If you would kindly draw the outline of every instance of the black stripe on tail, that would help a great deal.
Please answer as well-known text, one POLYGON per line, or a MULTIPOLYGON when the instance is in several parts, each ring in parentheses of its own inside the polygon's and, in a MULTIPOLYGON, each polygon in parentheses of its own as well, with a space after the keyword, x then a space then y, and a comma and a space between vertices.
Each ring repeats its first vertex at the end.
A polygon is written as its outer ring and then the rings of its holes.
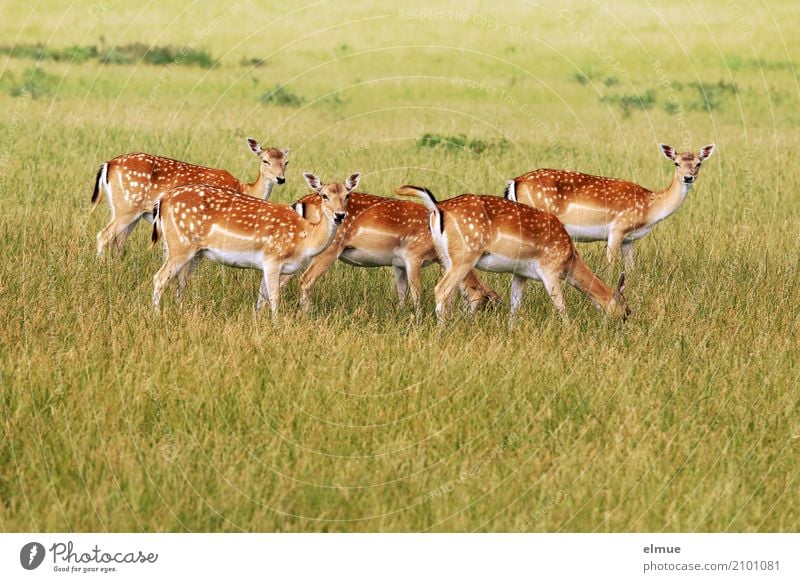
POLYGON ((92 194, 91 202, 93 205, 97 203, 100 193, 100 180, 104 170, 105 164, 104 164, 99 167, 96 177, 94 185, 93 196, 92 194))
POLYGON ((405 185, 395 189, 395 193, 401 196, 409 197, 416 196, 421 199, 423 203, 429 210, 434 211, 438 203, 435 197, 429 189, 422 187, 409 185, 405 185))
MULTIPOLYGON (((437 208, 439 217, 438 218, 438 224, 440 233, 444 233, 444 212, 439 208, 437 208)), ((434 205, 438 206, 438 201, 431 191, 427 188, 421 187, 423 188, 419 188, 424 191, 430 198, 434 205)))
POLYGON ((433 204, 438 205, 438 201, 437 200, 431 191, 427 188, 421 187, 423 188, 418 188, 424 191, 430 198, 433 203, 433 204))
POLYGON ((511 190, 515 190, 516 184, 516 180, 508 180, 504 192, 504 198, 512 201, 516 202, 516 193, 511 190))
POLYGON ((160 209, 161 201, 160 199, 156 201, 153 210, 153 228, 151 237, 151 241, 154 246, 157 243, 160 237, 159 227, 160 217, 160 209))

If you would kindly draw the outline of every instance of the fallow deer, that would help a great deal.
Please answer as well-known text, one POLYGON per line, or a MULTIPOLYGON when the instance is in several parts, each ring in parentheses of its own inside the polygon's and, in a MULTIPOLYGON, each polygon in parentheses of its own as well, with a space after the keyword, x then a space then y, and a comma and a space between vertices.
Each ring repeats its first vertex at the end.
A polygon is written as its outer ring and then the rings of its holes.
POLYGON ((679 154, 670 145, 660 144, 661 153, 675 164, 675 171, 670 185, 662 191, 651 191, 632 182, 569 171, 546 169, 538 169, 507 182, 505 197, 512 201, 521 202, 555 214, 562 221, 571 237, 577 241, 607 241, 607 259, 611 264, 622 254, 627 271, 634 267, 632 248, 633 242, 647 235, 655 226, 678 210, 698 176, 702 162, 713 154, 716 145, 705 145, 699 153, 687 152, 679 154))
POLYGON ((435 288, 437 314, 441 320, 447 315, 453 293, 471 269, 476 268, 487 271, 513 273, 510 304, 512 321, 521 302, 524 285, 527 279, 536 279, 543 283, 557 310, 563 317, 567 313, 560 283, 562 279, 589 297, 595 306, 610 316, 627 319, 629 311, 624 295, 625 277, 623 273, 615 290, 610 289, 586 264, 577 252, 569 235, 556 216, 535 208, 493 196, 465 194, 439 203, 428 189, 412 186, 404 186, 396 190, 397 195, 419 197, 430 212, 429 225, 440 259, 445 268, 445 274, 435 288))
MULTIPOLYGON (((307 307, 311 290, 319 279, 338 259, 349 265, 361 267, 393 267, 399 299, 403 304, 409 291, 414 307, 418 309, 420 296, 420 273, 422 268, 439 261, 427 223, 428 211, 422 206, 412 201, 398 200, 364 194, 353 193, 347 215, 332 244, 324 251, 312 260, 300 279, 302 303, 307 307), (353 210, 354 203, 358 200, 357 210, 353 210)), ((465 279, 461 292, 473 312, 486 302, 498 303, 501 299, 492 289, 484 285, 474 272, 470 270, 465 279)), ((302 216, 312 219, 320 213, 320 201, 318 196, 309 195, 294 203, 295 210, 302 216)))
POLYGON ((91 201, 93 209, 99 203, 101 190, 105 192, 111 211, 111 221, 97 234, 97 253, 101 255, 112 241, 120 251, 137 224, 143 218, 151 222, 154 205, 157 199, 170 189, 187 184, 203 183, 227 188, 246 195, 268 199, 275 183, 284 184, 289 151, 272 148, 263 149, 257 140, 247 138, 248 146, 261 160, 258 178, 252 183, 242 182, 225 170, 211 168, 144 153, 123 155, 106 162, 99 168, 91 201))
POLYGON ((274 315, 279 307, 280 275, 294 273, 305 266, 312 258, 327 248, 346 215, 350 192, 357 186, 361 174, 353 173, 342 183, 322 183, 314 174, 306 173, 304 178, 321 199, 321 215, 316 222, 304 219, 290 207, 239 194, 227 189, 201 184, 181 186, 170 191, 156 202, 152 239, 154 244, 163 237, 165 252, 165 262, 154 278, 153 304, 157 310, 164 289, 174 277, 178 277, 177 295, 179 299, 197 260, 202 256, 216 262, 235 267, 260 269, 263 273, 256 309, 260 309, 267 299, 274 315))

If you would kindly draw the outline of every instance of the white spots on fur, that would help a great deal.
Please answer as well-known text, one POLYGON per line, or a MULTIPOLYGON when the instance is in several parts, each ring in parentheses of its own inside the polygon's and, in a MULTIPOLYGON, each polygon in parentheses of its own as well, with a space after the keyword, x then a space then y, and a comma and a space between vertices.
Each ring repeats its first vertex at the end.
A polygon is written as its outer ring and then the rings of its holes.
POLYGON ((673 214, 682 204, 692 183, 683 183, 683 175, 697 175, 696 163, 700 154, 687 153, 677 156, 681 165, 676 168, 671 185, 663 190, 651 191, 632 182, 568 171, 542 169, 533 171, 514 180, 517 199, 521 202, 552 212, 566 225, 572 237, 578 240, 606 240, 609 245, 609 258, 614 248, 618 252, 620 242, 634 240, 645 235, 659 222, 673 214))

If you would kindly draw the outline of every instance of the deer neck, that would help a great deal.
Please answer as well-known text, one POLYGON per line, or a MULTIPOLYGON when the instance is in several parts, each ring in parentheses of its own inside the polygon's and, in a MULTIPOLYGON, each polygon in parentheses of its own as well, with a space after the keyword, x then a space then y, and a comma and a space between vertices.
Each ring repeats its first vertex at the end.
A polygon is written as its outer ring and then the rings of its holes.
POLYGON ((666 218, 678 210, 684 201, 693 184, 683 182, 680 178, 676 171, 669 186, 665 189, 654 194, 652 203, 650 209, 651 222, 657 222, 666 218))
POLYGON ((264 173, 260 172, 257 178, 254 182, 245 184, 244 192, 248 195, 266 200, 268 200, 271 194, 274 185, 273 181, 266 177, 264 173))
POLYGON ((339 225, 334 224, 321 211, 320 218, 317 222, 313 222, 306 220, 308 224, 307 232, 308 239, 307 246, 311 251, 313 256, 320 253, 328 247, 331 243, 336 234, 339 225))

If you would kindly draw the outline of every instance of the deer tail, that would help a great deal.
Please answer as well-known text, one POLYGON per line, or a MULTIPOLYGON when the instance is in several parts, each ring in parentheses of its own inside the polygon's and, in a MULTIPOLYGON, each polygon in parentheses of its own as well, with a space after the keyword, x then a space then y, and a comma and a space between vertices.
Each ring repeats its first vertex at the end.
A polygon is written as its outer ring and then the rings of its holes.
POLYGON ((504 198, 513 202, 517 202, 516 191, 516 180, 508 180, 506 186, 504 193, 504 198))
POLYGON ((151 247, 156 245, 160 238, 161 234, 160 224, 161 216, 161 199, 158 199, 155 204, 153 210, 153 228, 151 238, 151 247))
POLYGON ((426 188, 409 185, 405 185, 395 189, 395 194, 407 197, 419 197, 425 206, 432 212, 437 210, 437 205, 438 203, 431 191, 426 188))
POLYGON ((101 188, 107 192, 109 187, 107 175, 108 169, 108 163, 104 163, 99 168, 97 173, 91 200, 92 210, 96 207, 100 199, 100 192, 101 188))

